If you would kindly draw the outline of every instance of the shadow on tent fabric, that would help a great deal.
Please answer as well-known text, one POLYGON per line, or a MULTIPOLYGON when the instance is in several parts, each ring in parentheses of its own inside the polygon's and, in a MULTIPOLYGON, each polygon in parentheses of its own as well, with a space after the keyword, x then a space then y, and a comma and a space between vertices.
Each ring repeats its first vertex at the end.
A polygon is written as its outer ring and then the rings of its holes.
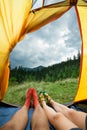
POLYGON ((83 100, 85 101, 81 101, 74 103, 69 103, 64 105, 66 105, 70 108, 74 109, 78 111, 86 112, 87 114, 87 100, 83 100))
MULTIPOLYGON (((12 118, 12 116, 21 108, 19 106, 15 106, 1 102, 0 103, 0 128, 2 126, 12 118)), ((26 130, 31 130, 31 125, 30 125, 33 112, 35 111, 33 110, 35 109, 31 108, 28 113, 29 121, 28 119, 28 124, 26 128, 26 130)), ((50 130, 55 130, 53 126, 49 124, 49 126, 50 130)))

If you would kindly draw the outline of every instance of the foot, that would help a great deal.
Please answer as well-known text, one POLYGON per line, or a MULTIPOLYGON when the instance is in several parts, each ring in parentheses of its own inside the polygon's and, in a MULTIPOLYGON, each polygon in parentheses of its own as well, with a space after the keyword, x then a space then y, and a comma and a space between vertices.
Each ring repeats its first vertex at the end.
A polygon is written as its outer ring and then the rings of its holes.
POLYGON ((36 89, 33 88, 33 90, 32 95, 34 108, 36 108, 36 107, 39 103, 37 94, 36 89))
POLYGON ((29 109, 31 104, 31 100, 33 89, 34 88, 29 88, 26 94, 25 106, 29 109))
POLYGON ((39 96, 39 100, 42 107, 43 107, 43 103, 45 100, 43 93, 42 91, 39 96))
POLYGON ((50 103, 52 99, 48 94, 48 93, 45 92, 43 93, 46 98, 48 101, 50 103))

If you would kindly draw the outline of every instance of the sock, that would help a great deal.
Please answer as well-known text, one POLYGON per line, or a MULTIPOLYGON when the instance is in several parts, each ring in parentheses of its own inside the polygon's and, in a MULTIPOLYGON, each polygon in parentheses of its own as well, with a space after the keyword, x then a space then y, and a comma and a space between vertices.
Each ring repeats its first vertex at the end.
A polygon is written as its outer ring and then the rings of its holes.
POLYGON ((47 94, 49 93, 44 92, 44 94, 48 101, 49 101, 49 103, 52 98, 47 94))
POLYGON ((31 88, 29 89, 28 90, 26 96, 25 105, 28 109, 30 106, 31 101, 32 91, 34 89, 31 88))
POLYGON ((34 108, 39 104, 37 93, 35 89, 33 89, 33 96, 34 108))

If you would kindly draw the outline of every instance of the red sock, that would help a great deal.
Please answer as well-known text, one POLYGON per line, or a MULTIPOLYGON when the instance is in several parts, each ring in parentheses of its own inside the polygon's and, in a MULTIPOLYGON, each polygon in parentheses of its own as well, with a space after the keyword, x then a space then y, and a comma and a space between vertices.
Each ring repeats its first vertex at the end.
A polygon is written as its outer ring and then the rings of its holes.
POLYGON ((35 89, 33 89, 33 95, 32 93, 33 96, 34 108, 39 104, 37 93, 35 89))
POLYGON ((28 109, 30 107, 31 99, 32 94, 33 90, 31 87, 30 89, 28 89, 26 96, 25 105, 28 109))

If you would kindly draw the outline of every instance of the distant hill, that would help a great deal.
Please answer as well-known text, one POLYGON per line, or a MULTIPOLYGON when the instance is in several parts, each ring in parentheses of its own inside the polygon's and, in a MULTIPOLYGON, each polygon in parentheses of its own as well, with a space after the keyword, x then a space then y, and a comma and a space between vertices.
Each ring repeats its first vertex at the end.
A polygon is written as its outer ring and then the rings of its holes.
POLYGON ((46 67, 42 66, 37 66, 39 67, 31 68, 23 68, 27 71, 39 71, 43 69, 44 68, 46 67))
POLYGON ((33 68, 23 68, 22 66, 18 68, 17 67, 11 70, 11 73, 10 78, 12 78, 16 80, 18 81, 16 82, 21 82, 26 80, 33 81, 51 81, 53 82, 59 80, 70 78, 77 78, 79 75, 80 58, 80 55, 79 53, 77 57, 75 56, 74 55, 73 59, 66 59, 68 60, 57 64, 55 64, 51 66, 46 67, 42 66, 40 66, 33 68))

